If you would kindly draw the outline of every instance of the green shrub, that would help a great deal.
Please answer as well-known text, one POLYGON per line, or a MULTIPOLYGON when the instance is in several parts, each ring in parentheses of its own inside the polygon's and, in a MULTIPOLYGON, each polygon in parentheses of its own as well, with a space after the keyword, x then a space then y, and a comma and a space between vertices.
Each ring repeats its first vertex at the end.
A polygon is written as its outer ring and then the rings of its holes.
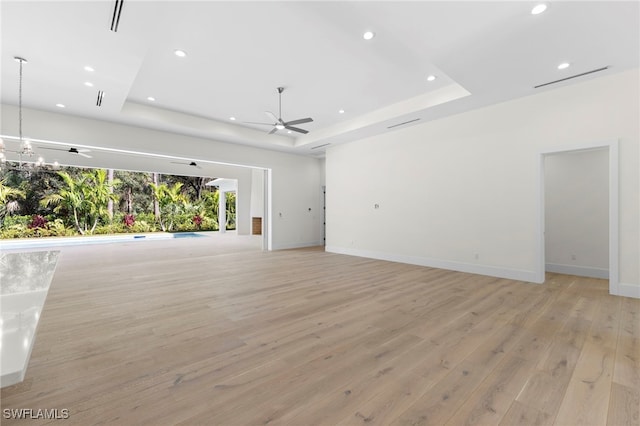
POLYGON ((97 225, 93 233, 95 235, 115 234, 128 232, 127 227, 122 223, 112 222, 114 223, 109 224, 97 225))
POLYGON ((146 221, 137 219, 135 223, 129 228, 129 232, 138 233, 156 232, 157 230, 155 224, 150 224, 146 221))
POLYGON ((27 227, 27 225, 18 224, 14 224, 9 227, 4 226, 6 227, 0 231, 0 238, 4 239, 27 238, 36 236, 34 230, 27 227))
POLYGON ((21 225, 28 226, 32 220, 32 216, 28 215, 7 215, 4 220, 3 227, 6 229, 10 228, 16 225, 21 225))
POLYGON ((55 220, 48 222, 45 227, 31 228, 27 225, 20 223, 15 223, 9 227, 6 227, 0 231, 0 239, 29 238, 33 238, 59 236, 73 236, 78 234, 75 229, 67 228, 61 219, 55 219, 55 220))
POLYGON ((151 224, 156 222, 154 213, 136 213, 135 215, 136 221, 143 221, 148 223, 151 224))
POLYGON ((70 228, 66 227, 62 219, 58 219, 50 220, 47 224, 47 229, 50 235, 48 236, 74 236, 78 234, 78 233, 74 228, 70 228))
POLYGON ((216 231, 219 229, 217 221, 217 219, 206 217, 204 217, 202 223, 201 227, 200 229, 204 231, 216 231))

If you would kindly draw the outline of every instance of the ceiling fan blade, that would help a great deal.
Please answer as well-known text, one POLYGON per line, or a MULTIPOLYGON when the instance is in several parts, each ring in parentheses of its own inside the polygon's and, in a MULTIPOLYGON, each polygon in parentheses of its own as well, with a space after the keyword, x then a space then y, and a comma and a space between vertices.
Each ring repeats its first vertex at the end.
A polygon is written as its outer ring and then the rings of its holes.
POLYGON ((92 156, 84 153, 82 152, 78 152, 78 156, 79 155, 86 158, 92 158, 92 156))
POLYGON ((314 121, 312 120, 314 119, 307 117, 309 118, 298 119, 283 123, 285 126, 292 125, 307 123, 314 121))
POLYGON ((280 119, 273 114, 273 113, 269 111, 265 111, 265 114, 275 122, 280 122, 280 119))
POLYGON ((286 125, 285 126, 286 129, 301 133, 306 134, 308 133, 308 131, 303 129, 298 128, 286 125))
POLYGON ((273 126, 273 123, 269 123, 255 122, 244 122, 242 123, 249 124, 264 125, 273 126))
POLYGON ((89 149, 75 149, 79 152, 77 153, 81 153, 85 152, 83 153, 91 152, 91 150, 89 149))
POLYGON ((55 148, 47 147, 42 147, 42 149, 51 150, 63 151, 68 152, 68 150, 64 149, 55 148))
POLYGON ((276 132, 277 132, 278 129, 275 127, 267 134, 272 134, 276 132))

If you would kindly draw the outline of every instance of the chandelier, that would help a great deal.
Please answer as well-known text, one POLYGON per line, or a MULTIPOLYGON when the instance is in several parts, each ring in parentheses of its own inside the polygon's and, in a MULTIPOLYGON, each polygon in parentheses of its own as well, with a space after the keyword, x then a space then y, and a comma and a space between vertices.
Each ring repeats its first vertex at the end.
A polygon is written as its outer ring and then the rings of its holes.
MULTIPOLYGON (((18 103, 19 110, 18 113, 19 148, 15 151, 6 150, 4 143, 0 138, 0 161, 4 164, 7 160, 4 154, 5 150, 11 152, 18 154, 18 163, 17 168, 22 169, 28 166, 27 162, 23 162, 23 158, 31 158, 36 156, 30 141, 23 138, 23 122, 22 99, 23 73, 23 64, 28 61, 24 58, 17 56, 13 58, 19 63, 19 80, 18 103)), ((44 166, 44 157, 39 156, 34 163, 35 167, 44 166)))

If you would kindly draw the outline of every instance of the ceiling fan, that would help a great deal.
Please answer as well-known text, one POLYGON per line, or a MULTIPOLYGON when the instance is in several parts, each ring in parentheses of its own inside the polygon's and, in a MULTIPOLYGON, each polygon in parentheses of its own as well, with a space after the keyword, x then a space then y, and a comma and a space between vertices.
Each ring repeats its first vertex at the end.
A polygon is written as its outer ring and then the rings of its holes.
POLYGON ((198 165, 195 161, 192 161, 188 163, 186 162, 170 162, 173 164, 186 165, 198 168, 199 169, 203 168, 202 167, 198 165))
POLYGON ((80 149, 73 147, 68 148, 70 149, 53 148, 47 147, 43 147, 43 149, 61 151, 79 155, 80 156, 87 158, 92 158, 92 156, 85 153, 91 152, 91 150, 87 149, 80 149))
POLYGON ((292 131, 304 134, 308 134, 308 131, 297 127, 293 127, 293 125, 306 123, 314 121, 312 118, 304 118, 285 122, 281 116, 281 96, 284 89, 283 87, 278 87, 277 89, 279 96, 279 115, 278 117, 270 111, 265 111, 265 113, 269 118, 273 120, 273 123, 249 122, 244 123, 253 124, 266 125, 273 126, 273 129, 268 134, 272 134, 280 130, 286 129, 292 131))

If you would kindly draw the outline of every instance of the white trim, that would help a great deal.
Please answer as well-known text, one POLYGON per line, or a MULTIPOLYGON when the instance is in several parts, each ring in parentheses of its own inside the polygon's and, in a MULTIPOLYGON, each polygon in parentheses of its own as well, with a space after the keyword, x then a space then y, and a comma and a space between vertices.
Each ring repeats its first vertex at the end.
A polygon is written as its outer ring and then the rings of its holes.
POLYGON ((538 203, 538 219, 536 225, 536 234, 538 235, 536 251, 536 274, 535 283, 544 283, 545 279, 545 198, 545 193, 544 189, 545 185, 544 178, 545 174, 544 163, 545 155, 544 153, 540 153, 538 161, 538 186, 537 191, 538 203))
POLYGON ((609 234, 610 238, 609 243, 609 294, 619 294, 619 142, 616 140, 609 143, 609 234))
POLYGON ((618 292, 613 294, 620 296, 628 297, 633 298, 640 299, 640 285, 636 285, 627 283, 618 283, 618 292))
POLYGON ((290 244, 278 245, 273 248, 273 250, 282 250, 293 249, 302 248, 313 247, 322 246, 324 242, 320 241, 311 241, 313 242, 300 243, 290 244))
POLYGON ((273 248, 272 233, 273 235, 272 210, 272 169, 263 169, 264 173, 263 174, 263 250, 271 251, 273 248))
POLYGON ((587 143, 558 148, 552 150, 539 152, 538 157, 539 168, 538 191, 537 195, 539 211, 537 225, 537 234, 536 261, 537 269, 535 273, 536 281, 540 283, 544 282, 545 272, 545 253, 544 249, 545 243, 544 233, 545 228, 544 181, 544 155, 606 148, 609 154, 609 293, 613 295, 619 294, 619 227, 619 160, 618 139, 609 141, 587 143))
POLYGON ((608 269, 573 265, 559 264, 547 263, 545 266, 546 271, 556 273, 579 276, 603 279, 609 279, 609 273, 608 269))
POLYGON ((338 254, 342 254, 375 259, 416 265, 482 275, 521 281, 532 283, 536 283, 536 276, 535 272, 531 271, 468 263, 438 259, 389 253, 374 251, 332 246, 326 246, 325 251, 338 254))

